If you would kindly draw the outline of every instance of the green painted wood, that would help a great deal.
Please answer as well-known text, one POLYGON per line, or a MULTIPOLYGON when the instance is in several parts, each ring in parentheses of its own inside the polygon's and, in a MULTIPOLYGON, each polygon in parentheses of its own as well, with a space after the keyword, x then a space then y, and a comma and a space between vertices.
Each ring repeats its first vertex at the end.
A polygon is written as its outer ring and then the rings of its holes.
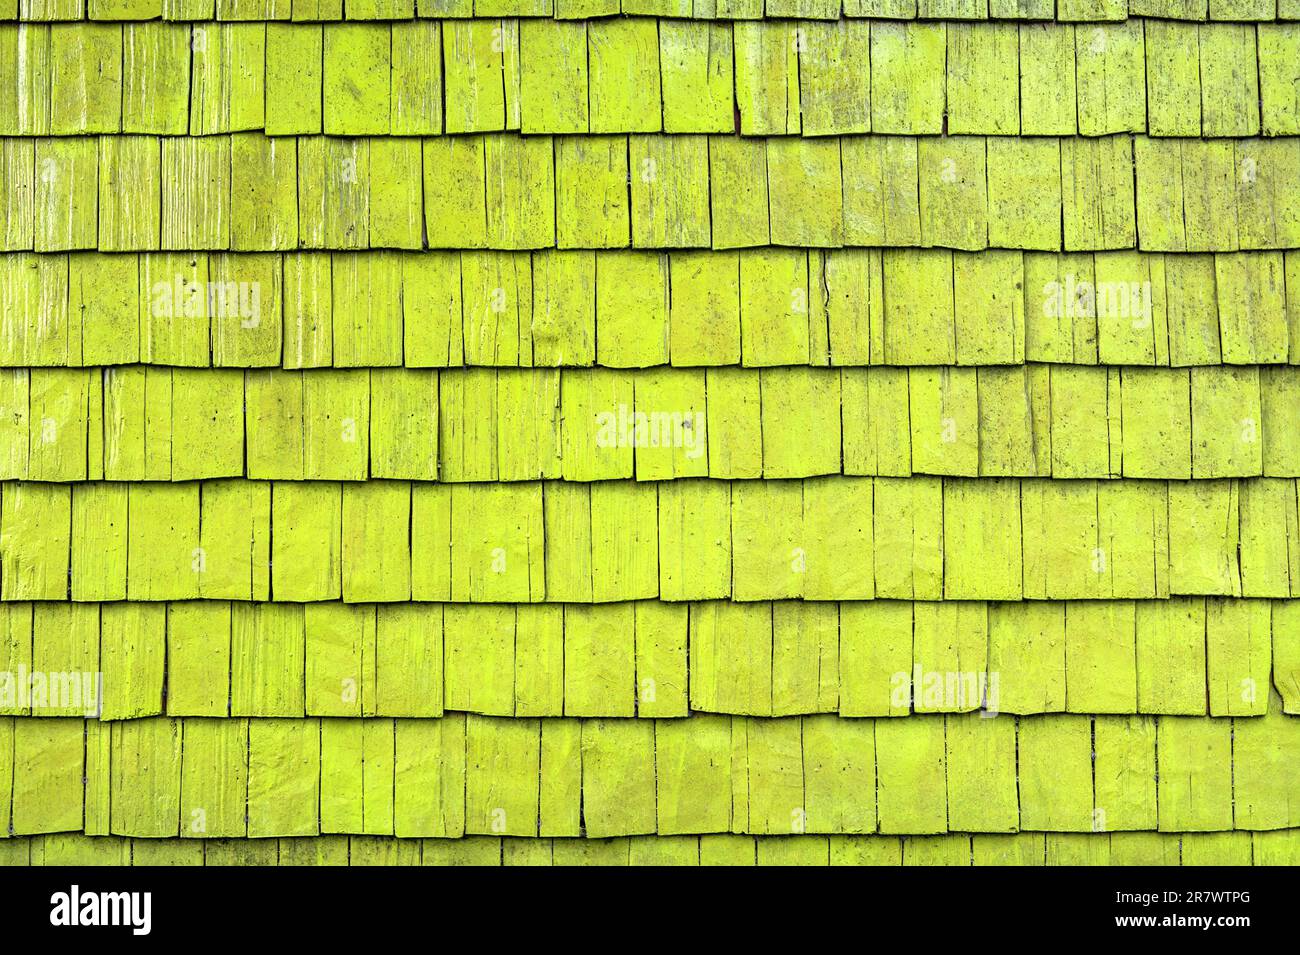
POLYGON ((756 840, 752 837, 733 835, 706 835, 700 837, 700 855, 701 865, 726 866, 746 865, 751 866, 756 864, 756 840))
POLYGON ((803 719, 802 734, 805 802, 807 815, 806 832, 873 833, 876 825, 875 799, 876 781, 874 725, 869 721, 841 720, 829 714, 803 719))
POLYGON ((391 23, 390 132, 394 135, 437 135, 442 132, 443 116, 442 24, 434 21, 412 21, 391 23))
POLYGON ((744 818, 748 822, 741 828, 752 833, 777 835, 804 832, 807 824, 806 792, 804 786, 804 759, 802 743, 802 721, 796 718, 762 719, 736 717, 733 721, 733 758, 742 753, 747 770, 742 774, 733 773, 733 807, 737 799, 735 788, 739 785, 746 785, 744 818))
POLYGON ((380 605, 377 610, 373 672, 375 688, 373 699, 374 713, 402 717, 437 717, 443 715, 443 637, 441 613, 420 605, 380 605))
POLYGON ((321 747, 320 758, 321 786, 320 824, 322 832, 365 832, 366 777, 367 773, 365 735, 369 721, 325 719, 321 721, 320 742, 321 747))
POLYGON ((1131 602, 1082 602, 1068 606, 1066 616, 1066 709, 1078 713, 1131 713, 1137 709, 1137 667, 1135 610, 1131 602))
MULTIPOLYGON (((1234 721, 1233 758, 1234 827, 1251 828, 1289 828, 1293 826, 1293 813, 1290 807, 1290 795, 1295 787, 1283 768, 1294 743, 1295 726, 1284 714, 1279 696, 1269 693, 1266 715, 1234 721)), ((1245 834, 1233 833, 1238 839, 1245 834)))
POLYGON ((506 22, 476 20, 448 20, 442 26, 442 34, 447 134, 503 129, 506 121, 505 47, 507 39, 506 22))
POLYGON ((89 214, 96 204, 93 194, 98 172, 98 152, 95 140, 89 137, 73 137, 39 141, 36 150, 34 245, 37 251, 56 251, 89 247, 95 244, 96 225, 89 214))
POLYGON ((589 41, 587 23, 577 21, 552 23, 536 20, 524 20, 519 31, 520 48, 529 52, 521 59, 521 128, 524 133, 544 131, 562 133, 586 132, 590 125, 589 102, 589 41))
POLYGON ((515 712, 515 666, 516 622, 513 608, 506 606, 461 606, 449 605, 443 618, 443 655, 446 674, 446 703, 449 709, 500 716, 512 716, 515 712))
POLYGON ((629 244, 630 228, 628 153, 626 141, 623 137, 565 137, 556 140, 557 245, 561 248, 624 248, 629 244))
POLYGON ((112 744, 111 830, 113 834, 146 837, 164 837, 178 835, 181 800, 182 729, 178 721, 163 718, 122 720, 112 724, 112 744))
POLYGON ((1267 603, 1253 600, 1230 601, 1211 599, 1206 602, 1206 662, 1210 716, 1262 716, 1268 712, 1269 694, 1268 688, 1271 669, 1271 615, 1267 603))
POLYGON ((574 605, 564 609, 564 714, 574 716, 635 716, 636 693, 634 607, 630 604, 617 604, 609 608, 574 605))
POLYGON ((991 603, 988 609, 989 650, 987 687, 985 708, 994 712, 1016 714, 1058 712, 1066 709, 1066 665, 1065 604, 1033 601, 1020 603, 991 603))
POLYGON ((178 135, 188 132, 189 118, 187 90, 182 84, 172 82, 173 78, 188 73, 191 38, 190 30, 182 25, 159 22, 125 23, 121 28, 121 131, 125 133, 156 133, 178 135))
POLYGON ((842 244, 842 188, 840 178, 841 159, 838 140, 791 138, 769 138, 767 145, 767 163, 772 243, 778 245, 797 245, 837 246, 842 244))
POLYGON ((968 712, 981 708, 987 694, 985 675, 987 668, 988 627, 987 610, 983 603, 950 603, 918 602, 913 606, 911 707, 917 712, 968 712))
POLYGON ((541 486, 536 484, 482 486, 478 488, 452 488, 452 599, 539 601, 544 593, 544 571, 541 486), (468 517, 471 507, 478 519, 476 524, 457 518, 468 517))
POLYGON ((1200 593, 1240 595, 1240 581, 1232 571, 1239 533, 1237 521, 1228 519, 1238 514, 1239 496, 1232 482, 1208 481, 1169 485, 1170 588, 1177 592, 1194 588, 1200 593))
POLYGON ((988 243, 991 247, 1053 251, 1062 247, 1057 212, 1061 205, 1060 142, 1051 138, 1024 139, 1011 137, 991 138, 987 140, 988 243))
POLYGON ((741 248, 767 244, 771 238, 768 178, 768 152, 763 139, 727 136, 709 137, 709 164, 712 241, 714 249, 741 248))
POLYGON ((63 599, 67 597, 70 520, 70 499, 66 489, 55 485, 7 484, 0 492, 0 526, 0 570, 4 570, 0 595, 7 600, 38 599, 63 599))
POLYGON ((304 615, 301 607, 288 604, 236 604, 232 605, 231 622, 231 716, 263 716, 300 717, 305 714, 304 660, 305 656, 304 615))
POLYGON ((909 602, 879 600, 841 604, 839 634, 840 716, 849 717, 905 715, 910 712, 912 695, 913 608, 909 602))
POLYGON ((411 488, 406 482, 349 483, 343 485, 342 583, 343 599, 350 602, 361 600, 405 600, 411 593, 410 547, 411 488))
POLYGON ((247 823, 249 837, 315 835, 319 833, 318 809, 320 796, 320 721, 312 719, 263 719, 248 721, 248 782, 247 823))
POLYGON ((1018 827, 1018 792, 1016 784, 1016 726, 1014 720, 1005 716, 988 718, 982 713, 945 717, 945 743, 946 747, 948 828, 960 831, 988 832, 1011 831, 1018 827))
MULTIPOLYGON (((514 692, 513 713, 518 716, 555 716, 563 713, 564 691, 564 611, 562 607, 546 605, 516 605, 515 610, 514 635, 514 692)), ((542 750, 546 751, 546 729, 544 724, 542 750)))
POLYGON ((155 716, 163 712, 165 671, 167 610, 163 604, 108 604, 101 610, 100 629, 100 664, 103 676, 103 698, 100 716, 106 720, 118 720, 155 716))
POLYGON ((725 595, 729 591, 732 548, 730 504, 732 488, 724 482, 703 481, 687 483, 674 482, 660 487, 658 512, 659 588, 663 599, 700 599, 725 595))
POLYGON ((803 37, 786 23, 741 21, 733 25, 736 97, 739 114, 739 132, 744 135, 775 135, 800 132, 799 76, 798 61, 799 48, 804 42, 803 37))
POLYGON ((1223 24, 1210 28, 1202 27, 1199 39, 1205 73, 1202 79, 1202 131, 1205 136, 1257 136, 1260 130, 1260 86, 1255 27, 1249 24, 1223 24))
POLYGON ((1021 721, 1017 738, 1018 780, 1020 799, 1020 827, 1025 830, 1040 830, 1074 832, 1094 832, 1102 830, 1093 811, 1092 725, 1090 717, 1060 714, 1021 721))
POLYGON ((1290 593, 1289 581, 1294 561, 1288 541, 1295 520, 1291 507, 1290 489, 1284 481, 1260 480, 1245 485, 1241 497, 1241 527, 1239 565, 1243 580, 1243 593, 1264 596, 1284 596, 1290 593), (1266 520, 1265 513, 1274 516, 1266 520))
POLYGON ((588 100, 591 132, 654 132, 663 127, 661 98, 657 93, 660 87, 657 22, 649 18, 615 18, 592 21, 587 27, 587 59, 589 74, 588 100))
POLYGON ((731 827, 732 721, 724 716, 697 715, 688 720, 657 721, 655 734, 657 831, 662 834, 714 832, 725 832, 731 827))
POLYGON ((906 369, 875 368, 861 372, 847 370, 841 374, 841 399, 844 410, 842 416, 844 469, 846 473, 904 476, 911 473, 909 376, 906 369))
POLYGON ((265 125, 266 28, 263 23, 199 24, 191 29, 190 136, 261 128, 265 125))
POLYGON ((875 489, 873 482, 863 479, 832 480, 818 478, 804 483, 804 508, 801 546, 791 556, 791 569, 803 576, 803 594, 809 599, 824 599, 833 594, 852 599, 873 597, 876 591, 876 574, 865 559, 847 562, 842 558, 847 554, 864 556, 874 550, 875 529, 872 519, 875 489))
POLYGON ((845 242, 857 245, 916 245, 920 238, 919 193, 917 186, 917 144, 914 138, 887 136, 845 138, 841 144, 842 174, 844 190, 844 212, 845 242))
POLYGON ((468 833, 510 835, 536 835, 538 826, 540 741, 541 735, 539 721, 529 719, 499 719, 469 715, 466 721, 466 753, 465 828, 468 833))
MULTIPOLYGON (((334 262, 332 272, 334 301, 337 306, 332 324, 333 332, 332 354, 336 366, 368 367, 372 365, 396 365, 401 363, 402 342, 400 292, 402 270, 400 258, 390 252, 364 258, 348 257, 334 262)), ((359 391, 365 374, 359 372, 351 377, 359 391)), ((345 380, 341 375, 335 381, 345 380)))
POLYGON ((947 805, 944 717, 939 716, 879 720, 875 724, 875 741, 877 784, 876 792, 879 829, 882 833, 937 833, 946 831, 947 805))
POLYGON ((670 335, 669 261, 666 255, 627 252, 596 256, 596 327, 604 333, 596 337, 596 364, 615 367, 643 367, 668 363, 670 335))
POLYGON ((872 108, 872 129, 878 133, 928 134, 941 132, 945 104, 944 71, 946 44, 946 28, 944 24, 882 22, 874 24, 871 34, 872 108))
POLYGON ((949 599, 960 599, 978 592, 981 596, 1012 600, 1022 593, 1019 485, 1002 478, 978 482, 956 481, 945 484, 943 496, 944 596, 949 599), (1001 539, 990 542, 988 558, 977 563, 969 561, 966 541, 973 539, 989 541, 989 530, 995 526, 1003 529, 1001 539))
POLYGON ((1076 91, 1082 82, 1076 75, 1076 29, 1069 26, 1046 24, 1022 24, 1018 29, 1020 132, 1029 135, 1074 135, 1078 129, 1079 119, 1076 91))
POLYGON ((1139 712, 1202 715, 1206 714, 1206 610, 1204 601, 1195 600, 1181 603, 1159 601, 1141 602, 1136 607, 1137 707, 1139 712))
POLYGON ((75 29, 51 29, 50 34, 50 132, 56 136, 70 131, 118 133, 122 124, 122 97, 123 31, 119 25, 106 23, 86 23, 75 29))
POLYGON ((1017 70, 1019 39, 1019 29, 1013 24, 993 25, 954 23, 947 27, 946 76, 948 132, 954 134, 974 132, 1014 136, 1020 132, 1020 108, 1017 70))
POLYGON ((83 823, 83 769, 85 761, 84 728, 79 720, 29 717, 13 722, 13 750, 11 831, 18 835, 44 832, 79 831, 83 823))
POLYGON ((1232 824, 1231 775, 1231 725, 1229 721, 1204 718, 1169 718, 1158 722, 1156 744, 1160 769, 1157 800, 1159 828, 1163 831, 1204 831, 1230 828, 1232 824))
POLYGON ((533 259, 533 303, 531 331, 532 362, 536 365, 588 365, 594 362, 596 281, 594 254, 587 252, 549 252, 535 255, 533 259))
POLYGON ((971 840, 973 865, 1044 865, 1047 851, 1046 842, 1049 834, 1029 833, 1023 833, 1008 836, 996 835, 974 835, 971 840))
POLYGON ((464 834, 466 819, 466 718, 450 714, 446 718, 435 720, 397 720, 395 725, 394 802, 394 831, 397 836, 424 835, 455 838, 464 834))
POLYGON ((807 568, 807 554, 802 535, 803 489, 798 481, 765 482, 737 482, 732 489, 732 596, 739 600, 797 597, 802 595, 807 568))
POLYGON ((1199 29, 1196 24, 1175 21, 1153 20, 1145 24, 1149 107, 1149 129, 1153 136, 1199 136, 1202 130, 1202 104, 1199 47, 1199 29))
POLYGON ((774 716, 836 712, 839 705, 839 611, 834 603, 779 602, 773 605, 772 628, 772 670, 773 678, 772 705, 774 716))
POLYGON ((772 609, 769 605, 720 602, 710 602, 691 606, 689 658, 692 662, 690 672, 690 698, 696 710, 773 716, 773 667, 774 643, 772 609))
POLYGON ((659 56, 663 105, 663 130, 668 133, 706 132, 722 133, 734 131, 733 101, 734 47, 732 30, 726 24, 684 20, 661 20, 658 25, 659 56))
POLYGON ((1155 719, 1138 716, 1098 716, 1094 722, 1094 747, 1096 754, 1094 766, 1094 828, 1110 831, 1149 830, 1155 826, 1157 818, 1156 745, 1158 732, 1155 719))
POLYGON ((797 29, 802 31, 799 63, 800 103, 804 135, 812 136, 833 133, 865 133, 871 131, 870 23, 862 21, 832 18, 827 21, 802 23, 797 29))
POLYGON ((716 256, 699 253, 687 253, 671 258, 669 341, 671 363, 675 365, 738 364, 741 350, 740 272, 739 256, 731 254, 716 256))
POLYGON ((702 136, 663 136, 635 135, 629 137, 629 167, 631 174, 632 248, 684 248, 707 247, 710 243, 708 167, 708 139, 702 136))
POLYGON ((596 839, 609 835, 649 833, 656 831, 655 724, 649 721, 597 719, 583 722, 581 743, 583 814, 586 837, 596 839))
MULTIPOLYGON (((1061 183, 1064 211, 1064 246, 1067 251, 1090 248, 1130 248, 1136 243, 1134 187, 1129 167, 1135 156, 1142 157, 1147 140, 1139 139, 1132 141, 1124 137, 1091 138, 1062 140, 1062 176, 1061 183)), ((1143 236, 1149 235, 1144 223, 1143 236)))
POLYGON ((908 373, 912 456, 912 469, 919 473, 976 476, 979 472, 979 429, 976 373, 972 370, 939 367, 911 369, 908 373))
POLYGON ((968 250, 976 250, 988 247, 988 199, 989 177, 987 172, 985 140, 980 137, 954 137, 946 139, 923 138, 918 140, 918 170, 920 189, 921 244, 927 246, 940 245, 968 250))

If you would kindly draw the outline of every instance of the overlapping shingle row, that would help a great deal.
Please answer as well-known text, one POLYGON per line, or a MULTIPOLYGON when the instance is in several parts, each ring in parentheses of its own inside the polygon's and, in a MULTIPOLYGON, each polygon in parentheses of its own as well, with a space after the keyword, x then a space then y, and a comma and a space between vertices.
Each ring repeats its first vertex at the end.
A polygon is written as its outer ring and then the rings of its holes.
MULTIPOLYGON (((1155 366, 1261 366, 1300 362, 1300 254, 1290 252, 1200 254, 977 252, 899 248, 818 251, 765 248, 711 252, 647 251, 42 254, 20 253, 0 257, 0 365, 34 368, 121 365, 315 368, 661 366, 994 366, 1042 363, 1155 366)), ((1261 388, 1269 390, 1272 372, 1261 367, 1261 388)))
POLYGON ((1294 866, 1300 857, 1294 829, 1263 832, 1167 833, 1163 832, 967 834, 916 836, 719 835, 614 837, 609 839, 467 836, 456 839, 402 839, 379 836, 331 836, 252 839, 136 839, 62 834, 0 841, 0 864, 18 865, 111 866, 140 865, 279 866, 596 866, 657 865, 950 866, 1063 865, 1168 866, 1247 865, 1294 866))
POLYGON ((131 719, 109 723, 59 719, 0 720, 0 738, 12 737, 13 803, 0 802, 15 834, 70 830, 150 838, 303 836, 334 833, 443 838, 474 834, 608 837, 625 835, 851 833, 1203 831, 1287 829, 1300 823, 1296 776, 1287 770, 1300 752, 1300 724, 1281 715, 1244 719, 1067 715, 987 719, 975 714, 846 721, 833 715, 761 719, 700 714, 677 720, 499 718, 460 714, 434 719, 131 719))
POLYGON ((392 481, 283 483, 245 480, 66 484, 6 483, 0 491, 0 592, 6 600, 183 600, 188 599, 507 602, 732 599, 1147 599, 1180 596, 1286 597, 1298 594, 1296 482, 1287 479, 1067 481, 1046 479, 833 477, 802 480, 442 483, 392 481))
POLYGON ((1213 479, 1300 476, 1300 442, 1296 442, 1300 369, 1224 366, 1164 369, 1031 365, 986 367, 695 369, 525 369, 244 371, 147 367, 15 371, 0 382, 5 454, 0 460, 0 479, 43 481, 179 481, 232 477, 285 481, 362 481, 369 478, 449 482, 711 478, 801 478, 830 475, 1213 479))
POLYGON ((1294 0, 714 2, 299 0, 0 0, 0 70, 0 862, 8 864, 640 864, 1291 864, 1300 852, 1300 429, 1300 28, 1294 0))
POLYGON ((50 140, 8 138, 0 141, 0 250, 49 252, 88 249, 107 251, 362 249, 704 248, 885 246, 1074 251, 1222 252, 1290 249, 1300 245, 1300 138, 1202 140, 1121 135, 1104 137, 867 136, 768 139, 652 134, 618 137, 489 135, 465 137, 275 138, 247 133, 212 137, 109 136, 50 140))
POLYGON ((111 720, 141 717, 437 717, 461 711, 503 717, 685 717, 695 712, 758 716, 836 713, 843 717, 909 717, 911 713, 1043 714, 1052 713, 1254 717, 1267 713, 1272 684, 1283 712, 1300 712, 1300 602, 1177 597, 1150 601, 941 602, 937 601, 612 603, 602 604, 437 604, 254 603, 217 601, 4 604, 5 662, 8 672, 104 675, 102 686, 66 680, 0 688, 0 715, 84 716, 89 709, 111 720))
POLYGON ((1007 20, 1118 21, 1130 16, 1193 20, 1259 21, 1300 19, 1295 0, 1060 0, 1059 4, 1046 0, 573 0, 353 0, 345 5, 343 0, 57 0, 6 0, 0 18, 27 21, 100 20, 197 20, 262 21, 409 20, 413 18, 542 17, 566 20, 585 20, 619 15, 712 20, 761 20, 765 18, 858 18, 964 20, 1007 20))
POLYGON ((871 20, 741 22, 720 25, 644 17, 591 20, 410 20, 387 24, 141 23, 0 28, 0 73, 10 87, 0 102, 0 134, 62 136, 105 133, 201 135, 263 129, 268 135, 418 136, 520 130, 525 133, 732 133, 769 136, 861 134, 1097 135, 1130 132, 1164 136, 1294 135, 1300 131, 1300 24, 1198 23, 1135 19, 1108 25, 910 22, 871 20))

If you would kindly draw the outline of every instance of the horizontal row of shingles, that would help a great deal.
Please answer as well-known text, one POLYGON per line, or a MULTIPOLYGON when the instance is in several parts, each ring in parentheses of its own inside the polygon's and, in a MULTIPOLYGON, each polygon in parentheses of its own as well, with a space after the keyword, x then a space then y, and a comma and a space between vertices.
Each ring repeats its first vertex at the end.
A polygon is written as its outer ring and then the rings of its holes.
POLYGON ((805 17, 823 19, 877 17, 899 19, 1058 19, 1066 21, 1115 21, 1130 15, 1195 20, 1243 20, 1300 19, 1300 7, 1295 0, 1058 0, 881 0, 351 0, 345 5, 343 0, 62 0, 6 0, 0 6, 0 18, 33 21, 90 19, 107 20, 209 20, 280 20, 315 21, 384 19, 498 17, 547 17, 577 19, 621 14, 720 20, 805 17))
POLYGON ((1206 254, 961 252, 916 249, 770 250, 659 253, 622 251, 467 252, 0 254, 0 365, 38 367, 121 365, 317 368, 576 366, 1011 365, 1025 363, 1198 366, 1300 364, 1300 252, 1206 254))
POLYGON ((905 716, 934 712, 1131 714, 1261 716, 1275 685, 1287 713, 1300 714, 1300 601, 1177 598, 1150 602, 856 602, 536 604, 505 605, 179 602, 0 604, 0 714, 128 719, 162 715, 220 717, 439 717, 451 711, 510 717, 685 717, 690 711, 760 716, 836 713, 843 717, 905 716))
POLYGON ((858 20, 715 24, 635 18, 586 22, 469 20, 368 24, 84 24, 0 30, 0 135, 63 135, 106 133, 202 135, 264 129, 270 135, 411 136, 520 130, 525 133, 742 133, 746 135, 951 134, 1086 136, 1128 132, 1165 136, 1294 135, 1300 133, 1300 24, 1204 24, 1133 20, 1114 26, 910 23, 858 20))
POLYGON ((0 140, 0 244, 4 251, 149 251, 407 248, 689 248, 885 246, 1086 251, 1140 248, 1154 253, 1300 248, 1300 138, 1216 140, 1129 137, 1073 138, 864 136, 837 138, 636 135, 628 137, 485 135, 432 138, 268 138, 258 132, 209 137, 118 136, 0 140))
POLYGON ((868 866, 1093 865, 1276 866, 1300 864, 1300 829, 1172 834, 1159 832, 1083 833, 952 834, 925 836, 759 836, 733 835, 612 837, 608 839, 467 836, 456 839, 409 840, 380 836, 329 836, 256 839, 145 839, 67 834, 0 839, 0 866, 249 866, 588 866, 698 865, 713 866, 794 865, 868 866))
POLYGON ((68 831, 141 837, 284 837, 329 833, 439 837, 474 834, 608 837, 732 832, 756 834, 1065 831, 1071 832, 1272 830, 1300 826, 1300 721, 1276 713, 1252 718, 1055 715, 986 718, 973 714, 849 720, 833 716, 754 718, 697 714, 681 720, 505 719, 472 715, 412 720, 155 718, 113 722, 18 717, 0 719, 0 821, 16 836, 68 831))
POLYGON ((65 481, 180 481, 232 477, 282 481, 387 479, 455 482, 793 478, 825 475, 1205 479, 1232 477, 1300 477, 1300 369, 1212 366, 1187 370, 1033 365, 989 368, 538 370, 527 369, 242 371, 135 366, 111 369, 16 370, 0 375, 0 480, 65 481))
POLYGON ((712 481, 470 484, 223 481, 137 484, 5 483, 0 521, 0 594, 4 600, 181 600, 197 598, 307 601, 602 602, 642 599, 829 600, 885 598, 936 600, 1143 599, 1183 595, 1286 597, 1300 595, 1296 484, 1293 480, 1123 481, 831 477, 801 481, 712 481))

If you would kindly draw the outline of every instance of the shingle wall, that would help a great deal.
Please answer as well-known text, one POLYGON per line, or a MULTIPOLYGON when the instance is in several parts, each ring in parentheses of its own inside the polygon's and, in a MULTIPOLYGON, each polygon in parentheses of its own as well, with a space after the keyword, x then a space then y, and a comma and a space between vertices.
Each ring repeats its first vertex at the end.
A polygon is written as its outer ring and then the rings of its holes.
POLYGON ((341 864, 1300 864, 1300 6, 1293 0, 912 1, 455 0, 22 2, 0 7, 0 864, 341 864))

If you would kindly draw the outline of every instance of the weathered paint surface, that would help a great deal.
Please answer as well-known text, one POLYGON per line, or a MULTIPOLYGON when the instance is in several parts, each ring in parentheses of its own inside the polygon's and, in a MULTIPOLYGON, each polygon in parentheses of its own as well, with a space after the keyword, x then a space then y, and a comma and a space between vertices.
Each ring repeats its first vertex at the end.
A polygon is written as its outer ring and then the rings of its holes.
POLYGON ((0 0, 0 865, 1300 865, 1300 4, 1291 0, 607 0, 0 0))

